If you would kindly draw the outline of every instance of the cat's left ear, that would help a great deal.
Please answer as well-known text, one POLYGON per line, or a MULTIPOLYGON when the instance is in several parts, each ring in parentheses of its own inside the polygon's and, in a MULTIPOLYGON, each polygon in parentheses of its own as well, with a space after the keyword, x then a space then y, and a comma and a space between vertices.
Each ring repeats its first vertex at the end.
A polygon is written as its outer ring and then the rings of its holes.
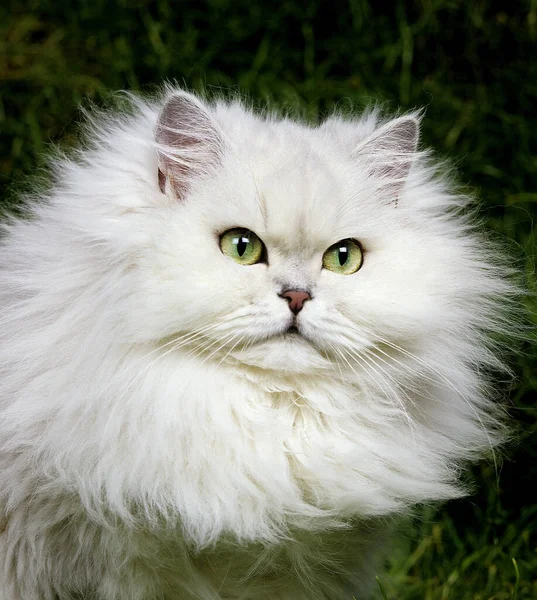
POLYGON ((195 95, 184 92, 174 92, 165 102, 157 121, 155 138, 158 156, 158 181, 160 189, 163 193, 171 193, 178 199, 183 199, 193 179, 209 173, 220 163, 223 150, 222 139, 207 107, 195 95))
POLYGON ((415 115, 407 115, 392 120, 377 129, 354 149, 353 156, 365 162, 370 173, 379 183, 379 192, 385 201, 397 203, 401 191, 406 181, 416 155, 419 138, 419 118, 415 115))

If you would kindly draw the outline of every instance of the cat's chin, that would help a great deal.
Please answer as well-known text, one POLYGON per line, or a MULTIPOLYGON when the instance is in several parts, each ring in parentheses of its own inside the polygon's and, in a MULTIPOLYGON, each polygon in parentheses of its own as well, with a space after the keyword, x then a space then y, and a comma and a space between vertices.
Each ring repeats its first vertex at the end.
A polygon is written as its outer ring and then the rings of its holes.
POLYGON ((331 368, 331 363, 307 340, 292 328, 287 333, 267 339, 248 348, 232 353, 233 357, 241 363, 249 366, 282 373, 295 374, 310 374, 321 369, 326 370, 331 368))

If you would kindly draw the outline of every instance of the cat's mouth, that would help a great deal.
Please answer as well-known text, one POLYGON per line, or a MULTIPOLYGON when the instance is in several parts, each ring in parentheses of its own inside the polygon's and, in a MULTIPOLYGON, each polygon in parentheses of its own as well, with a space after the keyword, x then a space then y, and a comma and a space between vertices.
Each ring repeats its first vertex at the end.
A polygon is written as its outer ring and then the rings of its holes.
POLYGON ((327 359, 310 337, 307 324, 296 320, 290 320, 279 331, 267 332, 266 336, 245 344, 245 346, 237 349, 233 347, 228 353, 235 359, 246 365, 260 368, 267 371, 282 373, 313 373, 331 366, 327 359))
POLYGON ((295 322, 290 324, 286 330, 277 337, 291 343, 305 343, 308 345, 312 345, 312 340, 306 335, 301 327, 295 322))

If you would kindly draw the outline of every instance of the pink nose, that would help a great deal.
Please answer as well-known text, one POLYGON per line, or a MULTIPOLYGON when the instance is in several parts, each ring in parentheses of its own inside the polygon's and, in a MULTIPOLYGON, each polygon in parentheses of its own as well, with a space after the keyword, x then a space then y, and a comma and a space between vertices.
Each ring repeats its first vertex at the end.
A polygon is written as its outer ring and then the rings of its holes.
POLYGON ((281 294, 282 297, 288 300, 290 309, 295 315, 302 310, 304 302, 311 299, 311 297, 309 293, 303 291, 287 290, 281 294))

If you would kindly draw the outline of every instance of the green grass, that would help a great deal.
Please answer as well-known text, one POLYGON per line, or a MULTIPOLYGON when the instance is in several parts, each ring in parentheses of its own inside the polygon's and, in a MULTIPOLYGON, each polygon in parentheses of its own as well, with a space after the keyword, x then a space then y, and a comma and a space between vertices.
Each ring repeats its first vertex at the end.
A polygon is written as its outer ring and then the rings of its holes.
MULTIPOLYGON (((482 199, 481 218, 502 237, 526 276, 529 290, 535 291, 534 209, 537 203, 537 0, 497 1, 420 0, 386 3, 358 0, 255 2, 248 0, 121 1, 7 0, 0 9, 0 196, 5 204, 12 202, 14 190, 38 169, 51 142, 75 143, 78 103, 88 97, 100 103, 108 90, 129 88, 150 91, 165 78, 174 79, 195 90, 203 89, 246 92, 260 105, 270 102, 299 111, 314 121, 335 105, 362 107, 377 98, 393 109, 427 105, 423 141, 457 162, 463 183, 473 187, 482 199)), ((379 574, 379 594, 391 600, 524 600, 537 598, 537 494, 533 488, 537 473, 537 374, 534 343, 525 342, 513 361, 519 379, 510 391, 510 410, 517 425, 517 439, 498 473, 489 465, 478 466, 471 474, 476 492, 471 498, 434 510, 426 507, 391 550, 388 574, 379 574)), ((533 315, 537 313, 534 299, 527 300, 533 315)))
POLYGON ((537 598, 537 584, 535 577, 537 570, 537 560, 535 556, 535 526, 536 510, 535 506, 522 509, 517 518, 498 511, 493 518, 488 518, 485 510, 474 505, 475 526, 468 530, 468 523, 462 523, 447 509, 440 514, 428 515, 421 526, 410 530, 404 542, 398 547, 390 577, 380 577, 387 598, 459 599, 464 598, 506 600, 537 598))

